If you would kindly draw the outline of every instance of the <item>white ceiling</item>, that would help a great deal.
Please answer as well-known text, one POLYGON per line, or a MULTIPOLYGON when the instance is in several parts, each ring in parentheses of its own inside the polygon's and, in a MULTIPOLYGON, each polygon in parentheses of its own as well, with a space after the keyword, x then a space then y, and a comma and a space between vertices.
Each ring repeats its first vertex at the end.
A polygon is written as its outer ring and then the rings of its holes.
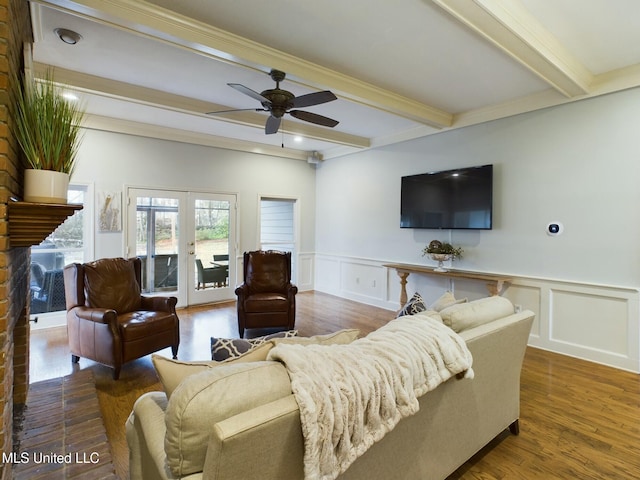
POLYGON ((379 146, 640 85, 640 2, 634 0, 342 0, 305 1, 265 0, 32 0, 33 58, 36 76, 53 66, 56 80, 84 97, 88 127, 302 159, 315 150, 328 159, 370 147, 379 146), (258 102, 226 85, 238 82, 258 92, 276 86, 267 74, 273 67, 288 73, 281 87, 297 95, 329 89, 339 97, 336 101, 303 109, 341 121, 334 129, 317 126, 285 116, 279 134, 264 135, 267 112, 242 112, 206 115, 210 111, 259 108, 258 102), (64 44, 52 30, 63 27, 83 35, 77 45, 64 44))

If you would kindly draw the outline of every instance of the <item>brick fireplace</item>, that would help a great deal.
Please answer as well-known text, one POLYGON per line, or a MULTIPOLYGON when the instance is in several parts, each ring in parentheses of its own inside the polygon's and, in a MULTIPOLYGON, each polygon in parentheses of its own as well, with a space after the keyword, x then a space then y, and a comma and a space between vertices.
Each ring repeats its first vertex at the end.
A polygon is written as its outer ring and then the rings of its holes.
MULTIPOLYGON (((13 448, 13 420, 14 406, 25 404, 29 382, 29 324, 27 310, 30 251, 28 247, 10 248, 8 210, 7 205, 12 197, 21 197, 23 172, 16 142, 12 134, 12 124, 9 106, 14 98, 11 78, 18 77, 24 66, 23 48, 32 42, 32 36, 28 1, 21 0, 0 0, 0 386, 0 410, 2 414, 2 426, 0 432, 0 447, 2 453, 10 453, 13 448)), ((11 465, 0 464, 0 480, 9 480, 12 476, 11 465)))

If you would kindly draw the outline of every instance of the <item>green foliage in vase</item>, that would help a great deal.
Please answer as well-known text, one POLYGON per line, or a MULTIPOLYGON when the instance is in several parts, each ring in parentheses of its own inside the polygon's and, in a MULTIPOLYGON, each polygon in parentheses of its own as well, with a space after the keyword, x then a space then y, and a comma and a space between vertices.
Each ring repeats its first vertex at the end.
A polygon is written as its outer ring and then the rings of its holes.
POLYGON ((64 98, 53 80, 51 73, 47 73, 44 79, 16 81, 16 109, 13 115, 16 137, 25 157, 25 168, 48 170, 71 174, 73 170, 74 164, 81 139, 81 130, 80 125, 84 115, 84 109, 75 102, 64 98))
POLYGON ((422 252, 423 256, 431 254, 448 254, 452 256, 452 258, 461 258, 464 251, 461 247, 455 247, 449 243, 436 240, 432 240, 429 245, 424 248, 422 252))

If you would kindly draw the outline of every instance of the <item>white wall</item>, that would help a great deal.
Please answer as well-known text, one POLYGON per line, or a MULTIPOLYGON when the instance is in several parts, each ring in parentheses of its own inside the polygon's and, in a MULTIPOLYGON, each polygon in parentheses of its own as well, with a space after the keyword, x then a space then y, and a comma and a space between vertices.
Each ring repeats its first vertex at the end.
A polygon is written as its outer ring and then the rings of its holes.
MULTIPOLYGON (((386 262, 433 264, 421 256, 421 250, 432 238, 445 239, 463 247, 466 255, 454 266, 463 269, 510 274, 517 278, 505 295, 516 295, 539 316, 532 344, 638 371, 638 291, 640 284, 640 141, 640 89, 635 89, 423 138, 323 162, 317 171, 316 250, 316 289, 391 308, 397 308, 397 277, 380 266, 386 262), (494 228, 490 231, 447 231, 399 229, 400 176, 428 171, 494 163, 494 228), (545 228, 550 220, 564 223, 564 233, 556 238, 546 235, 545 228), (620 309, 607 308, 622 301, 620 309), (568 288, 574 295, 560 294, 568 288), (603 312, 615 312, 610 319, 603 312)), ((411 275, 408 290, 426 290, 431 299, 449 283, 411 275)), ((484 286, 461 291, 473 297, 483 295, 484 286)))
MULTIPOLYGON (((311 256, 315 248, 315 168, 306 162, 207 147, 120 134, 89 130, 85 134, 79 153, 78 163, 71 182, 92 183, 97 196, 102 191, 124 191, 125 186, 134 186, 140 188, 163 189, 236 194, 238 199, 238 254, 259 247, 258 229, 259 221, 258 215, 259 195, 297 198, 300 211, 300 251, 303 256, 311 256)), ((95 258, 122 256, 124 242, 122 233, 100 233, 96 232, 95 258)), ((309 272, 304 272, 303 278, 309 277, 309 272)), ((305 261, 303 265, 313 265, 305 261)))
MULTIPOLYGON (((529 340, 532 345, 640 372, 639 296, 640 276, 640 188, 635 187, 640 173, 640 144, 637 140, 640 90, 635 89, 441 134, 326 161, 316 169, 305 162, 98 131, 86 131, 73 181, 92 184, 96 195, 103 191, 123 191, 125 186, 230 193, 238 194, 239 218, 239 252, 258 247, 258 196, 290 197, 298 199, 300 226, 299 274, 306 286, 356 300, 392 309, 398 308, 399 285, 397 275, 382 266, 389 262, 433 264, 421 256, 421 250, 432 238, 448 239, 465 249, 465 257, 454 265, 459 268, 508 274, 515 279, 503 295, 538 314, 529 340), (488 231, 443 231, 399 229, 400 176, 427 171, 488 163, 495 164, 494 230, 488 231), (544 230, 549 221, 561 221, 565 227, 564 235, 549 238, 544 230)), ((446 288, 471 299, 487 295, 483 284, 410 275, 408 292, 419 291, 431 302, 446 288)), ((95 258, 124 255, 122 234, 96 233, 95 258)))

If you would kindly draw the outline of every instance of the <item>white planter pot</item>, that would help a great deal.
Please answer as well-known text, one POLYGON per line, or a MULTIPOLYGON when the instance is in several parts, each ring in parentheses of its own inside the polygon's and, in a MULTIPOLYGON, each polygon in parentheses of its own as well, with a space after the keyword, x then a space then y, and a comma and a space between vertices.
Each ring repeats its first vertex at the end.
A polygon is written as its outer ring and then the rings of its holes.
POLYGON ((69 174, 49 170, 25 169, 24 198, 25 202, 67 204, 67 194, 69 182, 69 174))

